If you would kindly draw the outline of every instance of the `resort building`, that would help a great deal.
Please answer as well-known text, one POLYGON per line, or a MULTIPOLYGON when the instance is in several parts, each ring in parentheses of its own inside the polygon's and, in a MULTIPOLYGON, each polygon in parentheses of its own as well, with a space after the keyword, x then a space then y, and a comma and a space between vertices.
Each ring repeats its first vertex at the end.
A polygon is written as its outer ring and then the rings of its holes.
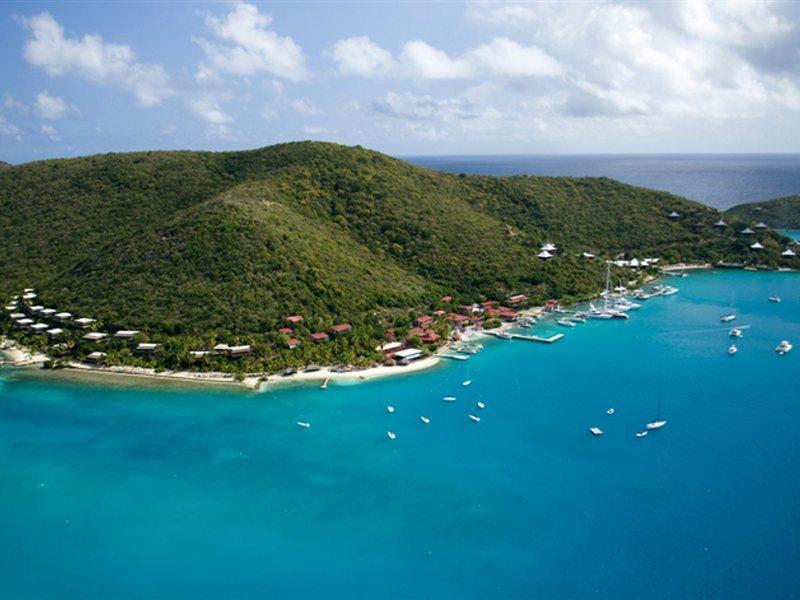
POLYGON ((53 338, 58 337, 64 333, 64 330, 60 328, 55 328, 46 330, 48 336, 53 338))
POLYGON ((57 309, 49 308, 45 308, 40 311, 40 315, 44 317, 50 317, 55 314, 56 310, 57 309))
POLYGON ((23 300, 32 300, 36 298, 37 294, 33 292, 26 292, 22 297, 23 300))
POLYGON ((28 318, 20 318, 22 319, 17 319, 14 324, 18 327, 24 328, 29 326, 33 324, 34 322, 32 319, 28 318))
POLYGON ((278 329, 278 333, 282 335, 290 335, 293 333, 293 329, 289 327, 286 327, 278 329))
POLYGON ((11 314, 10 317, 13 320, 17 320, 26 318, 25 314, 20 312, 16 312, 11 314))
POLYGON ((758 229, 767 229, 768 227, 765 223, 761 222, 760 222, 755 225, 755 227, 758 229))
POLYGON ((95 319, 87 318, 79 318, 74 320, 74 324, 79 328, 83 329, 96 322, 95 319))
POLYGON ((34 305, 36 306, 32 306, 28 309, 30 313, 37 314, 43 310, 45 306, 39 305, 34 305))
POLYGON ((552 255, 549 251, 543 250, 536 256, 541 259, 549 259, 553 258, 553 253, 552 255))
POLYGON ((331 332, 336 335, 341 335, 350 331, 351 331, 352 327, 349 323, 343 323, 335 325, 331 328, 331 332))
POLYGON ((530 300, 526 295, 520 294, 510 296, 507 300, 508 304, 512 306, 518 306, 522 304, 526 303, 530 300))
POLYGON ((389 353, 390 354, 402 348, 406 345, 404 343, 395 341, 396 342, 390 342, 383 345, 379 347, 379 350, 385 353, 389 353))
POLYGON ((316 343, 324 343, 329 341, 329 337, 327 333, 323 332, 315 332, 310 335, 311 339, 316 343))
POLYGON ((42 333, 50 326, 45 323, 44 323, 38 322, 40 323, 34 323, 34 324, 30 326, 30 329, 36 333, 42 333))
POLYGON ((227 354, 230 348, 229 344, 224 344, 220 343, 222 344, 218 344, 213 347, 213 352, 216 354, 227 354))
POLYGON ((675 211, 672 211, 668 216, 670 217, 668 218, 675 219, 680 218, 680 214, 675 211))
POLYGON ((135 337, 140 332, 137 330, 118 330, 114 335, 115 338, 120 339, 131 339, 135 337))
POLYGON ((229 348, 228 355, 233 358, 250 354, 251 352, 251 345, 239 345, 237 346, 232 346, 229 348))
POLYGON ((721 227, 719 228, 725 227, 728 225, 721 219, 713 225, 717 226, 715 227, 721 227))
POLYGON ((300 324, 303 320, 303 317, 300 315, 291 315, 286 318, 287 323, 288 323, 293 326, 300 324))
POLYGON ((441 302, 446 303, 450 303, 453 301, 453 297, 449 295, 446 295, 441 298, 441 302))
POLYGON ((161 344, 157 343, 140 343, 135 347, 135 352, 143 354, 150 354, 154 352, 159 348, 161 344))
POLYGON ((403 363, 407 363, 414 360, 421 358, 423 356, 423 352, 421 350, 413 348, 409 348, 400 350, 393 353, 393 358, 403 363))
POLYGON ((416 324, 424 328, 429 326, 433 323, 434 319, 429 315, 422 315, 415 320, 416 324))
POLYGON ((439 335, 432 330, 425 330, 421 336, 420 335, 420 340, 424 343, 434 343, 439 340, 439 335))
POLYGON ((552 253, 557 251, 557 247, 551 243, 547 243, 541 247, 541 250, 544 251, 552 253))
POLYGON ((287 348, 290 350, 292 350, 296 348, 300 345, 300 341, 298 339, 294 338, 290 338, 286 344, 287 348))
POLYGON ((751 249, 755 250, 759 250, 764 249, 764 247, 761 243, 757 242, 750 246, 751 249))
POLYGON ((751 235, 755 234, 755 231, 752 229, 748 227, 743 230, 740 232, 744 235, 751 235))
POLYGON ((99 364, 105 361, 107 354, 104 352, 95 351, 87 355, 85 359, 87 363, 88 362, 92 363, 99 364))
POLYGON ((596 258, 596 255, 592 253, 588 252, 583 252, 581 256, 586 259, 592 259, 596 258))
POLYGON ((71 319, 73 315, 71 313, 67 312, 60 312, 55 314, 55 319, 61 322, 67 321, 67 320, 71 319))
POLYGON ((783 251, 781 255, 785 257, 792 257, 796 256, 796 254, 792 249, 788 248, 787 249, 783 251))
POLYGON ((91 332, 83 336, 83 339, 88 341, 97 342, 103 341, 107 336, 108 334, 100 332, 91 332))

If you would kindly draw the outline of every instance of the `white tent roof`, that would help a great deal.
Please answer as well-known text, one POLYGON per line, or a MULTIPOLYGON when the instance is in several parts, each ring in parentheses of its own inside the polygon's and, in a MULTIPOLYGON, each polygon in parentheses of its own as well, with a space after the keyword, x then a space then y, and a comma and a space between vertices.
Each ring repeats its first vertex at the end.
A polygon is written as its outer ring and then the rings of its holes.
POLYGON ((750 235, 755 233, 751 228, 747 227, 746 229, 742 230, 741 234, 750 235))
POLYGON ((540 258, 545 259, 549 259, 553 257, 553 255, 549 252, 545 250, 544 250, 537 255, 540 258))
POLYGON ((749 247, 752 249, 763 249, 764 247, 763 245, 758 242, 756 242, 749 247))
POLYGON ((721 227, 725 227, 726 225, 726 224, 721 218, 719 221, 715 223, 715 226, 721 227))
POLYGON ((556 246, 550 243, 546 243, 548 244, 543 245, 541 249, 542 251, 546 251, 551 252, 557 250, 556 246))
POLYGON ((672 211, 669 215, 670 218, 676 218, 680 217, 679 213, 675 212, 677 211, 672 211))
POLYGON ((782 252, 782 256, 796 256, 796 253, 792 250, 788 248, 786 250, 782 252))
POLYGON ((756 224, 755 227, 761 229, 767 228, 767 225, 765 224, 766 223, 760 222, 756 224))

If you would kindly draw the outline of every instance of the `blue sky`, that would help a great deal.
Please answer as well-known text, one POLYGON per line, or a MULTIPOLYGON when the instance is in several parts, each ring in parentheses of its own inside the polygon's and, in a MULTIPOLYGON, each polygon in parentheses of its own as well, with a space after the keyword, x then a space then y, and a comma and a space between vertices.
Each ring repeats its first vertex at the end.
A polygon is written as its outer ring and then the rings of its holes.
POLYGON ((800 152, 800 3, 686 1, 669 3, 501 3, 497 2, 437 3, 5 3, 0 6, 0 159, 12 162, 113 151, 184 148, 221 150, 257 147, 296 139, 319 139, 366 146, 397 155, 438 154, 740 152, 800 152))

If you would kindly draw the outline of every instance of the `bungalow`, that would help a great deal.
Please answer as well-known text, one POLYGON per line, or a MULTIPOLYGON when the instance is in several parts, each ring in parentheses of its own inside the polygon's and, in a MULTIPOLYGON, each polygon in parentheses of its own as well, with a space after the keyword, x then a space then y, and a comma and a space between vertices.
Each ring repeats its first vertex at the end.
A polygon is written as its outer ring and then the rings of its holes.
POLYGON ((434 310, 432 314, 436 317, 441 317, 445 315, 447 311, 443 310, 439 309, 440 310, 434 310))
POLYGON ((555 252, 557 249, 557 247, 551 243, 547 243, 541 247, 542 252, 543 251, 550 252, 555 252))
POLYGON ((50 326, 45 323, 43 323, 39 322, 41 323, 36 323, 30 326, 30 329, 36 333, 42 333, 50 326))
POLYGON ((44 309, 44 306, 40 305, 37 305, 29 307, 29 311, 32 313, 36 314, 40 312, 44 309))
POLYGON ((434 319, 429 315, 422 315, 415 320, 416 324, 424 328, 428 326, 433 323, 434 319))
POLYGON ((11 314, 10 317, 13 320, 17 320, 26 318, 25 314, 20 312, 16 312, 11 314))
POLYGON ((25 293, 31 293, 35 291, 34 288, 26 288, 22 291, 25 293))
POLYGON ((290 338, 286 344, 286 345, 288 349, 292 350, 296 348, 300 345, 300 341, 298 339, 294 338, 290 338))
POLYGON ((95 351, 87 355, 85 359, 88 362, 99 364, 105 361, 107 354, 104 352, 95 351))
POLYGON ((751 249, 756 250, 764 249, 764 247, 761 243, 757 242, 750 246, 751 249))
POLYGON ((498 311, 499 316, 501 320, 506 321, 512 321, 518 317, 518 313, 505 307, 501 307, 498 311))
POLYGON ((5 305, 5 310, 9 312, 15 311, 18 308, 16 304, 10 304, 6 306, 5 305))
POLYGON ((423 335, 425 332, 424 328, 418 327, 412 327, 407 333, 411 336, 419 336, 423 335))
POLYGON ((37 294, 33 292, 27 292, 29 293, 25 293, 22 297, 23 300, 32 300, 36 298, 37 294))
POLYGON ((792 249, 788 248, 787 249, 783 251, 781 255, 785 257, 792 257, 796 256, 796 254, 792 249))
POLYGON ((278 329, 278 333, 282 335, 290 335, 293 333, 293 329, 289 327, 285 327, 278 329))
POLYGON ((483 302, 482 302, 480 306, 484 309, 486 309, 494 307, 498 302, 494 300, 487 300, 483 302))
POLYGON ((727 225, 721 218, 719 221, 714 224, 714 226, 722 228, 722 227, 726 227, 727 225))
POLYGON ((64 333, 64 330, 59 328, 52 328, 54 329, 50 329, 46 330, 46 334, 50 337, 53 338, 58 337, 64 333))
POLYGON ((341 335, 351 331, 352 327, 349 323, 343 323, 335 325, 331 328, 331 332, 336 335, 341 335))
POLYGON ((295 314, 297 315, 291 315, 286 318, 287 323, 288 323, 293 326, 297 325, 303 321, 303 317, 300 315, 295 314))
POLYGON ((511 295, 507 300, 508 304, 512 306, 517 306, 524 303, 528 302, 529 298, 525 295, 521 294, 511 295))
POLYGON ((390 342, 383 345, 379 347, 379 350, 385 353, 390 353, 397 350, 401 349, 406 345, 402 342, 390 342))
POLYGON ((137 330, 119 330, 114 334, 114 338, 121 339, 131 339, 136 336, 140 332, 137 330))
POLYGON ((213 348, 213 352, 216 354, 220 355, 224 354, 228 354, 230 347, 228 344, 221 343, 216 345, 213 348))
POLYGON ((393 357, 403 363, 407 363, 414 360, 421 358, 423 354, 421 350, 414 348, 408 348, 394 352, 393 357))
POLYGON ((462 305, 457 308, 459 314, 466 315, 470 315, 473 311, 473 306, 471 305, 462 305))
POLYGON ((460 314, 455 313, 451 313, 447 316, 457 324, 460 325, 467 323, 470 319, 467 316, 460 314))
POLYGON ((196 358, 200 358, 204 357, 209 354, 210 354, 210 351, 207 351, 203 350, 199 351, 195 350, 196 351, 189 351, 189 355, 196 358))
POLYGON ((453 297, 449 295, 446 295, 441 298, 441 302, 447 303, 451 303, 453 301, 453 297))
POLYGON ((755 234, 755 231, 752 229, 748 227, 743 230, 740 232, 744 235, 751 235, 755 234))
POLYGON ((56 309, 50 308, 45 308, 39 312, 44 317, 51 317, 56 311, 56 309))
POLYGON ((558 301, 553 299, 549 300, 547 300, 544 309, 544 311, 549 312, 553 312, 558 309, 558 301))
POLYGON ((596 258, 596 255, 592 253, 588 252, 583 252, 581 256, 586 259, 592 259, 596 258))
POLYGON ((228 351, 228 355, 233 358, 241 356, 248 355, 251 353, 251 345, 239 345, 237 346, 230 346, 228 351))
POLYGON ((315 332, 310 335, 310 338, 316 343, 323 343, 328 342, 330 338, 328 334, 324 332, 315 332))
POLYGON ((140 343, 135 347, 135 352, 143 354, 150 354, 154 352, 159 348, 161 344, 157 343, 140 343))
POLYGON ((95 319, 87 318, 77 318, 79 319, 75 319, 74 324, 79 328, 83 329, 87 327, 91 324, 96 322, 95 319))
POLYGON ((672 211, 668 216, 670 217, 668 218, 675 219, 680 218, 680 214, 675 211, 672 211))
POLYGON ((545 260, 553 258, 553 253, 552 255, 549 251, 543 250, 536 256, 541 259, 545 259, 545 260))
POLYGON ((755 227, 758 229, 767 229, 768 227, 764 222, 760 222, 755 225, 755 227))
POLYGON ((420 340, 424 343, 434 343, 439 340, 439 335, 432 330, 427 330, 420 336, 420 340))
POLYGON ((67 312, 60 312, 55 314, 55 318, 59 321, 62 322, 71 319, 73 315, 71 313, 67 312))
POLYGON ((95 343, 102 341, 106 338, 108 334, 100 332, 91 332, 83 336, 83 339, 88 341, 97 342, 95 343))
POLYGON ((27 327, 33 324, 34 322, 32 319, 28 318, 20 318, 22 319, 17 319, 14 324, 18 327, 27 327))

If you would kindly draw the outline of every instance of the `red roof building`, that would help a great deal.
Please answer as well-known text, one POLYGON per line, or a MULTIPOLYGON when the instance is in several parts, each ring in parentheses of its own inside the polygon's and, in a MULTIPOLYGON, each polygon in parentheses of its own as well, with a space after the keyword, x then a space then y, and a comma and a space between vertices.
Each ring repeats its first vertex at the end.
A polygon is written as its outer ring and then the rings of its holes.
POLYGON ((416 320, 416 324, 423 327, 429 326, 433 321, 433 317, 429 315, 425 315, 418 317, 416 320))
POLYGON ((315 332, 310 335, 311 339, 316 343, 320 343, 327 342, 329 338, 328 334, 324 332, 315 332))
POLYGON ((521 304, 529 301, 528 297, 522 294, 519 294, 508 297, 507 302, 512 306, 517 306, 521 304))
POLYGON ((557 309, 558 307, 558 300, 554 300, 550 299, 552 300, 547 300, 544 309, 546 311, 551 312, 557 309))
POLYGON ((340 335, 349 332, 353 327, 348 323, 343 323, 335 325, 331 328, 331 332, 336 335, 340 335))
POLYGON ((293 333, 293 332, 292 328, 286 327, 282 328, 281 327, 278 331, 279 334, 285 335, 289 335, 293 333))
POLYGON ((425 331, 423 328, 419 327, 414 327, 409 330, 409 335, 414 335, 421 336, 425 331))
POLYGON ((446 313, 446 311, 440 309, 440 310, 433 311, 433 313, 432 314, 437 317, 440 317, 445 315, 446 313))
POLYGON ((508 321, 516 319, 518 315, 518 313, 514 311, 504 307, 498 310, 499 317, 503 320, 508 321))
POLYGON ((286 344, 287 348, 291 350, 296 348, 300 345, 300 341, 295 338, 290 338, 286 344))
POLYGON ((432 330, 427 330, 420 336, 420 340, 425 343, 433 343, 439 340, 439 335, 432 330))
POLYGON ((441 301, 445 303, 449 303, 453 301, 453 297, 449 295, 446 295, 441 298, 441 301))
POLYGON ((304 318, 300 315, 291 315, 286 318, 287 322, 292 325, 296 325, 302 322, 304 318))
POLYGON ((458 324, 462 324, 467 322, 470 320, 467 316, 455 313, 451 313, 447 316, 451 319, 456 323, 458 324))

